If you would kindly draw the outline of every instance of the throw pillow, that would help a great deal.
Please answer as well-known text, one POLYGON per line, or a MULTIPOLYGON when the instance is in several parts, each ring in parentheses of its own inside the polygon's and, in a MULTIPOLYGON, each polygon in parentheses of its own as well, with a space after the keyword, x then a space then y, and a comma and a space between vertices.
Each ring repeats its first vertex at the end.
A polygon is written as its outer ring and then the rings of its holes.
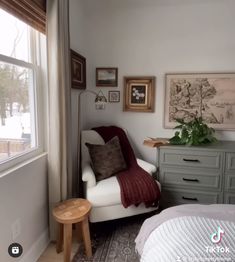
POLYGON ((86 143, 86 145, 88 148, 92 164, 93 169, 95 173, 97 181, 99 181, 109 177, 127 168, 126 163, 124 159, 119 141, 119 138, 116 136, 113 138, 104 145, 98 145, 94 144, 86 143))

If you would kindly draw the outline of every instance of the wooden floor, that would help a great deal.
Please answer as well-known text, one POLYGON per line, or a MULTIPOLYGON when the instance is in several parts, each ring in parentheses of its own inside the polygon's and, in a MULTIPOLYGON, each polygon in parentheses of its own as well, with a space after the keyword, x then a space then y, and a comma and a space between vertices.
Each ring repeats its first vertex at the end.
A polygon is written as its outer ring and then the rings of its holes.
MULTIPOLYGON (((62 252, 59 254, 58 255, 56 251, 56 247, 55 243, 50 243, 46 250, 44 252, 38 260, 37 262, 63 262, 63 252, 62 252)), ((71 255, 71 261, 73 257, 75 255, 79 245, 78 241, 74 237, 75 234, 73 234, 73 241, 71 255)))

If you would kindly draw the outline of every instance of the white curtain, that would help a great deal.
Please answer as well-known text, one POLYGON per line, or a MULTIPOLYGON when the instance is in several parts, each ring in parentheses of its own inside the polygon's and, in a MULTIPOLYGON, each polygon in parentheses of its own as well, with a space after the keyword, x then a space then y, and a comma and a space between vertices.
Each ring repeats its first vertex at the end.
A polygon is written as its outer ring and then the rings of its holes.
POLYGON ((69 31, 69 0, 49 0, 47 3, 47 40, 48 62, 49 106, 48 156, 49 209, 50 237, 53 241, 56 235, 55 232, 55 222, 52 216, 52 210, 55 204, 72 196, 71 147, 71 107, 70 98, 71 98, 70 75, 70 54, 69 31))

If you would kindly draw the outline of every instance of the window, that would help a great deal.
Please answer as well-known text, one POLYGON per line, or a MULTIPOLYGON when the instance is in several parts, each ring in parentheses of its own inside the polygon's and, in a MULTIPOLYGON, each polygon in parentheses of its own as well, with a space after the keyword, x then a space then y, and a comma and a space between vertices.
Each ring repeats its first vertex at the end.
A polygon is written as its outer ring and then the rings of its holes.
POLYGON ((40 109, 41 101, 39 88, 41 71, 40 58, 43 51, 40 47, 41 41, 45 41, 45 36, 0 8, 0 33, 1 37, 0 46, 0 164, 23 156, 42 149, 42 142, 40 138, 40 109))

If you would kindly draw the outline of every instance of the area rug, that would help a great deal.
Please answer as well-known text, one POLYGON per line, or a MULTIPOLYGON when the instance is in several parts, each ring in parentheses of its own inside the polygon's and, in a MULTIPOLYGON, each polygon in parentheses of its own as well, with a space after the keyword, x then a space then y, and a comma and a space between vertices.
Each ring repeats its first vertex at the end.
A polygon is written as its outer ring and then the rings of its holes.
POLYGON ((133 217, 105 222, 92 224, 90 229, 91 233, 92 247, 93 256, 89 259, 86 258, 85 253, 83 242, 79 247, 77 252, 74 257, 72 261, 75 262, 139 262, 139 257, 135 250, 135 243, 134 241, 144 220, 154 214, 153 213, 145 215, 141 215, 133 217))

